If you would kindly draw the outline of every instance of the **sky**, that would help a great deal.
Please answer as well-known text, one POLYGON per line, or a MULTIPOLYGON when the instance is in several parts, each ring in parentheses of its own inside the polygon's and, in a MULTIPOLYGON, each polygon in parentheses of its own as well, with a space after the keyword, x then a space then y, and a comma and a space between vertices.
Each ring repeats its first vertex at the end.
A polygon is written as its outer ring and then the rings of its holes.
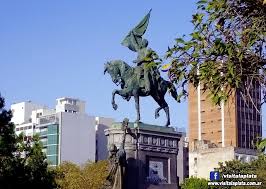
MULTIPOLYGON (((7 1, 0 1, 0 50, 1 80, 0 89, 1 94, 6 100, 6 104, 9 109, 11 104, 28 100, 54 108, 56 103, 55 99, 61 97, 73 97, 86 101, 86 110, 89 115, 111 117, 120 122, 126 117, 135 122, 136 114, 133 98, 128 102, 117 96, 118 111, 113 111, 111 104, 111 96, 113 89, 119 88, 111 80, 110 75, 103 75, 104 62, 115 59, 121 59, 131 65, 137 54, 120 44, 128 32, 144 17, 152 7, 151 19, 145 37, 149 42, 149 46, 163 56, 169 46, 173 45, 176 37, 191 33, 193 28, 191 22, 192 15, 196 10, 195 0, 179 1, 175 0, 159 1, 137 0, 132 1, 118 0, 114 1, 94 0, 47 0, 43 1, 29 0, 11 0, 7 1)), ((188 121, 187 100, 179 104, 166 93, 166 99, 170 107, 171 125, 175 127, 187 127, 188 121)), ((159 119, 154 120, 154 111, 158 106, 151 97, 140 98, 141 117, 143 122, 160 125, 165 124, 166 118, 163 111, 159 119)))

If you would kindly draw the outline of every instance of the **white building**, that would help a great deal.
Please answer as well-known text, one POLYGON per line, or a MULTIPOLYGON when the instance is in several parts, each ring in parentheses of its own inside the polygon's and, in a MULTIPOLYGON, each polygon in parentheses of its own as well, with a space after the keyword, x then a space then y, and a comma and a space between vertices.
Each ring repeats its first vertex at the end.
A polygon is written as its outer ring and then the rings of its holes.
POLYGON ((212 171, 214 171, 214 169, 219 167, 219 163, 223 163, 227 161, 235 160, 239 160, 243 162, 249 162, 255 159, 257 159, 257 154, 255 150, 249 149, 239 148, 231 146, 225 147, 218 147, 213 144, 208 142, 209 141, 203 141, 196 143, 196 144, 195 148, 191 149, 189 153, 189 176, 191 177, 195 177, 209 179, 210 173, 212 171))
POLYGON ((98 156, 102 159, 107 159, 107 152, 104 152, 104 147, 100 150, 102 154, 98 155, 96 149, 96 140, 100 143, 104 143, 106 136, 97 133, 98 124, 101 123, 101 127, 109 127, 113 121, 112 119, 104 118, 97 118, 97 122, 94 116, 88 116, 85 112, 85 102, 78 99, 64 97, 57 99, 56 109, 49 109, 45 106, 37 105, 29 101, 11 105, 11 109, 13 112, 13 116, 12 120, 16 126, 16 134, 24 132, 26 136, 31 137, 33 134, 38 133, 43 144, 43 150, 46 154, 48 162, 53 166, 57 165, 64 161, 70 161, 77 164, 82 164, 89 160, 94 161, 98 159, 98 156), (96 134, 98 138, 96 139, 96 134))

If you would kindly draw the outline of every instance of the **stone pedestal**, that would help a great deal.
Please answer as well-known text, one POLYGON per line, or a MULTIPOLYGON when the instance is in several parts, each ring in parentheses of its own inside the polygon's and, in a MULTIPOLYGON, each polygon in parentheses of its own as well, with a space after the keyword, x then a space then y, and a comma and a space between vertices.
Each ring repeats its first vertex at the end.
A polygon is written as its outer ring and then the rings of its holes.
MULTIPOLYGON (((129 123, 128 127, 129 127, 126 137, 125 146, 127 160, 126 177, 126 189, 178 189, 177 170, 177 163, 178 143, 182 135, 178 133, 172 127, 165 127, 140 123, 137 125, 133 123, 129 123)), ((114 123, 111 128, 104 131, 108 139, 108 145, 115 144, 118 148, 121 143, 123 132, 121 129, 122 123, 114 123)))

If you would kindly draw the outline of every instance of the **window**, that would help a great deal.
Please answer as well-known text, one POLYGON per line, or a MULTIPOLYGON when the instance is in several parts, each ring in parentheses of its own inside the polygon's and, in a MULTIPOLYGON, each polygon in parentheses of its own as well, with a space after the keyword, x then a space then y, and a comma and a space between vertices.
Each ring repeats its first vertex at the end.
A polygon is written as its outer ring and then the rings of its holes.
POLYGON ((52 146, 47 146, 47 155, 54 155, 58 153, 58 145, 50 145, 52 146))
POLYGON ((49 135, 47 136, 48 140, 48 144, 58 144, 58 135, 49 135))
POLYGON ((48 128, 48 134, 57 134, 58 132, 58 125, 54 124, 56 125, 49 125, 48 128))

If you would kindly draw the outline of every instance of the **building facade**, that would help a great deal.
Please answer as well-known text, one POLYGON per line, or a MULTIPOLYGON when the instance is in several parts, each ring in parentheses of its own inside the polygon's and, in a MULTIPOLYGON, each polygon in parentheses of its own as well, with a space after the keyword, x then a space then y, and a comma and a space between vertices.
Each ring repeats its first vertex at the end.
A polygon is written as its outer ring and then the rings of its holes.
POLYGON ((97 117, 95 118, 96 122, 96 161, 101 160, 106 160, 108 157, 109 156, 108 151, 108 143, 107 138, 105 135, 105 134, 104 130, 109 129, 112 124, 113 122, 114 124, 114 119, 110 118, 101 117, 97 117))
MULTIPOLYGON (((189 163, 190 167, 189 171, 189 175, 194 177, 198 177, 202 178, 209 179, 210 173, 212 171, 214 171, 214 168, 218 168, 218 162, 222 162, 229 161, 235 159, 239 160, 243 162, 249 162, 257 158, 256 153, 257 152, 251 149, 237 148, 232 146, 224 147, 215 147, 215 148, 206 143, 205 143, 201 145, 201 147, 196 150, 189 152, 189 163)), ((200 141, 203 142, 205 141, 200 141)))
MULTIPOLYGON (((46 107, 34 104, 30 102, 25 102, 11 105, 11 109, 13 112, 13 121, 16 127, 16 134, 23 132, 26 136, 30 138, 35 134, 39 134, 41 142, 43 143, 43 152, 46 154, 48 162, 51 166, 55 166, 64 161, 70 161, 80 165, 88 161, 97 161, 97 147, 96 142, 97 140, 101 143, 104 139, 105 135, 101 136, 96 129, 97 121, 101 123, 103 118, 96 118, 93 116, 88 116, 85 112, 85 102, 78 99, 64 97, 57 99, 56 109, 49 109, 46 107), (99 139, 96 140, 97 134, 99 139)), ((109 122, 105 122, 105 126, 111 125, 112 119, 109 119, 109 122)), ((101 149, 104 154, 104 149, 101 149)), ((99 156, 103 158, 103 155, 99 156)))
POLYGON ((188 143, 188 139, 185 132, 180 132, 181 136, 179 143, 177 159, 177 176, 179 181, 179 185, 180 185, 184 182, 185 178, 188 178, 189 176, 189 152, 188 143))
MULTIPOLYGON (((219 147, 226 147, 230 146, 251 149, 256 149, 255 145, 257 138, 261 138, 262 134, 262 130, 261 111, 260 107, 261 99, 260 87, 258 85, 254 84, 250 90, 250 95, 253 101, 245 100, 241 94, 240 90, 238 90, 231 95, 226 103, 221 103, 221 105, 214 106, 208 97, 208 93, 203 93, 202 87, 195 88, 190 85, 189 88, 189 135, 190 149, 193 149, 195 141, 207 140, 219 147)), ((244 95, 247 91, 243 91, 244 95)))
POLYGON ((250 161, 256 157, 256 143, 258 139, 262 137, 262 125, 260 104, 261 102, 261 89, 257 83, 253 83, 250 87, 249 93, 252 100, 245 99, 246 91, 235 90, 226 103, 222 102, 219 107, 212 104, 207 91, 204 94, 202 86, 195 88, 189 84, 189 98, 188 102, 189 106, 189 126, 188 130, 189 142, 189 176, 205 177, 212 171, 218 167, 218 163, 235 159, 238 159, 242 161, 250 161))

